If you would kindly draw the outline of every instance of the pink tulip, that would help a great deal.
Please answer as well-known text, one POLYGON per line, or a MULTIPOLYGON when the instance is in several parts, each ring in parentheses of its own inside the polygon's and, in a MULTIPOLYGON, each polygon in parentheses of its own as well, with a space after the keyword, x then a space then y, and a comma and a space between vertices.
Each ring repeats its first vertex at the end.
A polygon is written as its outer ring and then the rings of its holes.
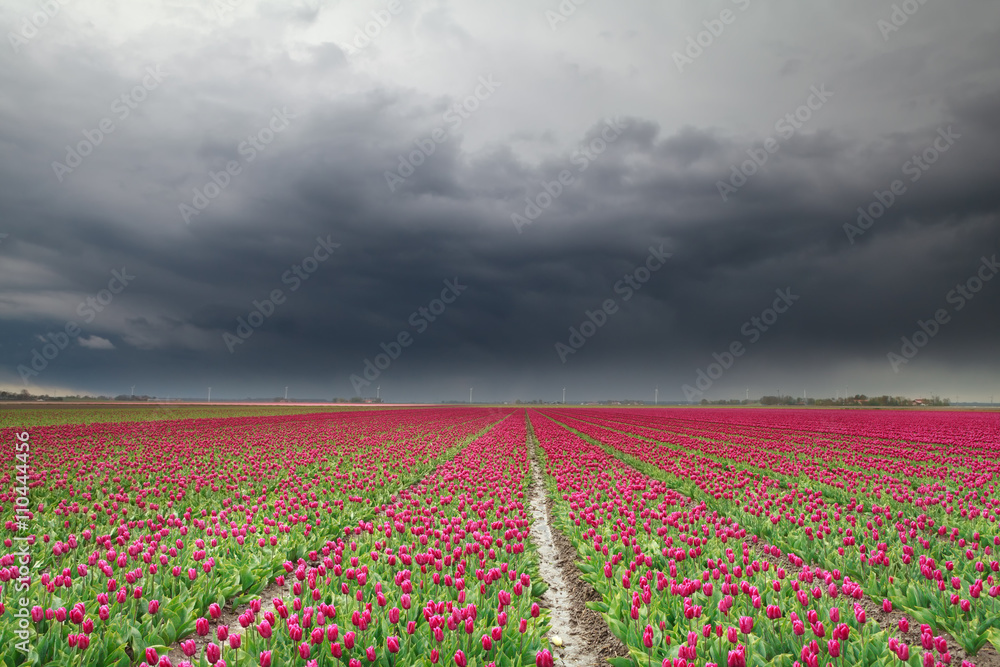
MULTIPOLYGON (((536 667, 554 667, 554 658, 548 649, 544 649, 536 652, 536 659, 535 663, 536 667)), ((463 665, 458 667, 464 667, 463 665)))

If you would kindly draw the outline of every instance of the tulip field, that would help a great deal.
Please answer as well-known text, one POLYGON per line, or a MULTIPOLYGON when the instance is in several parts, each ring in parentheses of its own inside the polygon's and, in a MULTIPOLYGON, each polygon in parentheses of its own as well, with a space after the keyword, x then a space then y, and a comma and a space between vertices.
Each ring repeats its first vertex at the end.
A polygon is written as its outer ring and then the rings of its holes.
POLYGON ((775 409, 502 407, 378 409, 161 419, 41 424, 0 429, 5 464, 0 497, 4 545, 0 566, 0 660, 5 665, 126 665, 227 667, 599 665, 754 667, 1000 665, 999 477, 1000 473, 1000 412, 775 409), (550 589, 553 553, 537 522, 547 523, 570 552, 562 570, 588 601, 550 589), (617 640, 617 655, 601 655, 580 631, 563 625, 592 613, 617 640))

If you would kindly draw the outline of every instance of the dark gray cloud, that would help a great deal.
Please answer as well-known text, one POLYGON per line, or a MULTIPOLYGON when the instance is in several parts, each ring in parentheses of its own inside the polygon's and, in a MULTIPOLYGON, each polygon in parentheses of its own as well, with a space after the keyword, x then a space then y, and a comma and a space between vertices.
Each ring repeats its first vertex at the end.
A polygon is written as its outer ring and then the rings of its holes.
MULTIPOLYGON (((413 339, 362 393, 406 400, 477 399, 549 398, 590 399, 616 395, 673 399, 736 340, 747 349, 704 393, 710 398, 783 391, 827 396, 842 390, 989 398, 1000 362, 995 351, 1000 281, 989 282, 959 309, 947 296, 1000 248, 1000 65, 1000 8, 986 0, 924 6, 885 39, 878 25, 893 9, 860 1, 793 7, 757 0, 663 7, 583 5, 552 29, 544 8, 526 1, 478 10, 447 2, 401 1, 393 15, 380 0, 344 7, 322 2, 247 2, 219 14, 212 3, 194 1, 125 10, 102 2, 70 2, 35 32, 0 49, 0 274, 0 383, 17 389, 38 351, 28 388, 120 393, 133 384, 144 394, 234 397, 275 395, 287 384, 300 396, 351 396, 354 376, 404 332, 413 339), (941 307, 950 319, 917 355, 894 371, 886 357, 941 307), (680 72, 673 56, 727 7, 736 19, 680 72), (615 311, 578 350, 559 356, 558 347, 610 298, 615 311), (743 327, 775 302, 777 289, 800 297, 755 339, 743 327), (888 191, 897 178, 905 188, 868 229, 845 230, 888 191), (283 301, 244 339, 237 327, 277 289, 283 301), (625 287, 653 251, 671 254, 638 290, 625 287), (434 302, 454 280, 465 286, 438 316, 434 302), (384 25, 367 44, 357 34, 380 16, 384 25), (66 150, 97 143, 76 165, 66 150), (59 349, 68 322, 80 327, 59 349)), ((0 12, 3 32, 22 36, 38 5, 18 0, 0 12)))

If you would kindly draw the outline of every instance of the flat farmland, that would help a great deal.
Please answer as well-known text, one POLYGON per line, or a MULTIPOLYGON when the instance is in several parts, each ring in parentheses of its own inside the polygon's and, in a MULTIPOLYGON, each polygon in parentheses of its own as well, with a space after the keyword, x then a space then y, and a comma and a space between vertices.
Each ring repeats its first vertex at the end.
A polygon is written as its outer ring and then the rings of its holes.
POLYGON ((342 409, 193 407, 6 410, 2 428, 4 549, 0 567, 0 648, 4 665, 298 665, 568 665, 759 666, 1000 664, 1000 580, 997 482, 1000 418, 996 412, 674 408, 670 409, 447 407, 342 409))

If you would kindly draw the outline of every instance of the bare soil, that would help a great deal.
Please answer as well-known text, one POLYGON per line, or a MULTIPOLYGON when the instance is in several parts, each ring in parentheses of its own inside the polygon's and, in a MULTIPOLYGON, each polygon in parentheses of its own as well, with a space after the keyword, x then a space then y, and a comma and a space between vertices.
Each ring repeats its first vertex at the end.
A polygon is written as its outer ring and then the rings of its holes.
POLYGON ((552 501, 546 493, 541 471, 533 460, 532 509, 534 521, 531 539, 539 548, 541 574, 550 587, 541 598, 552 617, 552 635, 559 635, 565 646, 556 650, 557 663, 570 667, 605 666, 607 658, 628 656, 628 649, 610 630, 601 615, 585 606, 588 601, 598 601, 602 599, 593 587, 583 579, 575 564, 578 556, 570 541, 557 529, 551 527, 552 501))
MULTIPOLYGON (((228 640, 221 642, 217 639, 217 628, 221 625, 226 625, 230 635, 242 635, 245 630, 239 624, 238 617, 252 607, 250 602, 236 609, 230 602, 222 610, 219 619, 215 620, 209 618, 210 630, 207 636, 199 636, 195 633, 179 639, 171 646, 167 655, 171 661, 175 665, 184 660, 194 660, 185 656, 180 647, 181 642, 188 639, 193 639, 197 647, 196 657, 202 655, 208 643, 215 643, 221 646, 223 658, 227 657, 226 652, 231 650, 228 644, 228 640)), ((256 616, 255 624, 261 622, 264 613, 274 610, 273 598, 282 597, 284 593, 290 592, 290 582, 286 580, 285 586, 279 586, 274 581, 257 596, 261 601, 261 610, 256 616)))

